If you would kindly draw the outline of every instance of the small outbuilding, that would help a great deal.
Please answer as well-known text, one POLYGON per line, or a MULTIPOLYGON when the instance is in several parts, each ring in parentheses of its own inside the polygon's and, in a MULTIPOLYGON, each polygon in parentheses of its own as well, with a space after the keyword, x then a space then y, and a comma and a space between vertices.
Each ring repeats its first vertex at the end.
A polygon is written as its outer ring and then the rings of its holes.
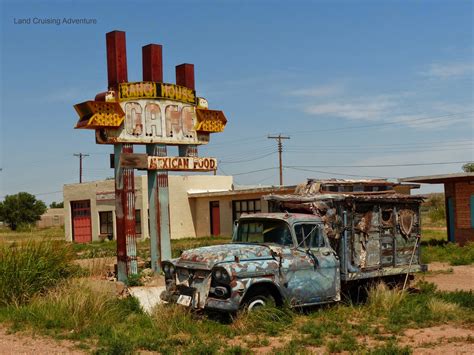
POLYGON ((424 183, 431 184, 444 184, 448 238, 449 241, 458 243, 461 245, 474 241, 474 173, 470 172, 458 173, 439 175, 409 177, 398 180, 401 182, 424 183))

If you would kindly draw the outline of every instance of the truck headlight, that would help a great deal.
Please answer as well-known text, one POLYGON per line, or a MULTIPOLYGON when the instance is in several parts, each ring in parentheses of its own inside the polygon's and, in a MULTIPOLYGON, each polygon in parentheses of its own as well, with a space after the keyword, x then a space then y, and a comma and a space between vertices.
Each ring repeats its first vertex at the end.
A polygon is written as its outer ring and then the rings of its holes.
POLYGON ((217 268, 213 270, 213 278, 217 281, 222 283, 226 283, 230 282, 230 276, 227 271, 223 268, 217 268))
POLYGON ((174 265, 171 263, 167 262, 163 262, 162 264, 162 268, 165 274, 165 278, 170 279, 168 278, 173 278, 175 275, 176 270, 174 265))

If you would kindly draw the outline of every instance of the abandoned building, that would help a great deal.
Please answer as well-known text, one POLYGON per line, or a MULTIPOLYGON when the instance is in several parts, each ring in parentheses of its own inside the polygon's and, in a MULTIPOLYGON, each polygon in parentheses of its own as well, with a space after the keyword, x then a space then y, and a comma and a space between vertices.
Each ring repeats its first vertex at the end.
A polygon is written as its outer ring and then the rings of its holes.
POLYGON ((398 180, 401 182, 423 183, 432 184, 443 184, 444 186, 446 213, 446 219, 448 234, 448 240, 463 245, 468 242, 474 242, 474 173, 465 172, 463 173, 458 173, 439 175, 409 177, 398 180))
MULTIPOLYGON (((262 212, 268 211, 268 205, 262 196, 272 193, 286 193, 294 191, 295 186, 272 187, 274 186, 258 187, 247 186, 235 187, 231 176, 191 175, 169 175, 169 186, 170 230, 172 239, 216 235, 232 235, 233 222, 241 213, 262 212)), ((103 180, 84 183, 65 185, 63 192, 64 202, 65 234, 66 240, 82 243, 107 239, 115 239, 116 233, 115 200, 114 180, 103 180)), ((135 176, 135 193, 136 235, 140 238, 149 238, 148 215, 148 189, 146 176, 135 176)))
POLYGON ((46 212, 42 215, 41 214, 40 220, 35 223, 38 228, 59 227, 64 225, 64 209, 62 208, 48 208, 46 212))

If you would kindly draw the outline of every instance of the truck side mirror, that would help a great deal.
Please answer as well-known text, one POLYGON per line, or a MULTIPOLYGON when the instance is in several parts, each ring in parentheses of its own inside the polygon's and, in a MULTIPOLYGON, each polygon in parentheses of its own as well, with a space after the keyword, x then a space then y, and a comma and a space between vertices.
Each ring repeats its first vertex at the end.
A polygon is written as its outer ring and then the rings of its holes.
POLYGON ((235 235, 237 231, 238 225, 238 220, 235 220, 233 224, 233 235, 235 235))

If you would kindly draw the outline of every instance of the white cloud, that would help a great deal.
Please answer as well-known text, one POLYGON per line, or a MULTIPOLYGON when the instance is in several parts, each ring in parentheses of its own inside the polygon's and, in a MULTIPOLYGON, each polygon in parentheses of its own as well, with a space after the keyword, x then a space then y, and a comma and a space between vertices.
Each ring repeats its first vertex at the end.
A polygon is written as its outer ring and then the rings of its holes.
POLYGON ((364 120, 368 121, 383 120, 387 114, 393 108, 397 106, 397 102, 395 99, 385 95, 378 96, 361 98, 350 100, 333 101, 317 104, 310 104, 305 108, 305 112, 314 115, 337 117, 354 120, 364 120))
POLYGON ((337 95, 343 93, 344 89, 341 85, 335 84, 326 85, 308 88, 295 90, 289 92, 290 95, 304 97, 324 97, 337 95))
POLYGON ((428 70, 422 73, 422 74, 431 78, 444 79, 459 78, 468 76, 472 77, 474 72, 474 63, 463 63, 459 62, 457 63, 447 63, 443 64, 435 63, 431 64, 428 70))

